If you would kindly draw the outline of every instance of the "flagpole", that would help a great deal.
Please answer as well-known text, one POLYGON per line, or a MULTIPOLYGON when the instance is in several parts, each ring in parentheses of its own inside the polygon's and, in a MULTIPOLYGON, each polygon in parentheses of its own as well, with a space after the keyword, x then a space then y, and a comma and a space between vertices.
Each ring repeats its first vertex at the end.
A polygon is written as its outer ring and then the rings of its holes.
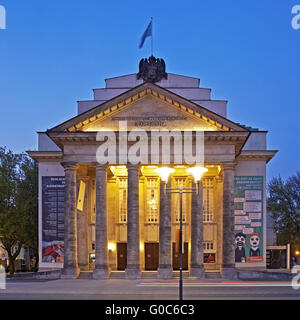
POLYGON ((151 25, 152 29, 151 36, 151 56, 153 56, 153 19, 151 16, 151 25))

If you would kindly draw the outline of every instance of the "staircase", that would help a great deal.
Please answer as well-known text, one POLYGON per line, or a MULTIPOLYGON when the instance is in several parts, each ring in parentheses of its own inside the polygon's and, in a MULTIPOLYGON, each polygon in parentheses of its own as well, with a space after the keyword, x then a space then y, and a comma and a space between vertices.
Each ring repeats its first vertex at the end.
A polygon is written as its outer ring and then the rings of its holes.
POLYGON ((142 274, 142 279, 157 279, 158 277, 157 272, 155 271, 143 271, 142 274))
MULTIPOLYGON (((158 279, 158 276, 157 271, 142 271, 141 276, 142 279, 158 279)), ((221 274, 218 270, 214 271, 205 272, 205 279, 221 279, 221 274)), ((125 275, 125 271, 111 271, 109 278, 110 279, 126 279, 125 275)), ((92 271, 81 271, 79 277, 79 279, 92 279, 92 271)), ((182 271, 183 279, 191 279, 189 275, 189 271, 182 271)), ((175 270, 177 271, 173 271, 173 279, 179 279, 180 275, 180 271, 175 270)))
MULTIPOLYGON (((188 279, 189 277, 189 271, 182 271, 182 278, 184 279, 188 279)), ((175 279, 179 279, 180 275, 180 271, 176 271, 178 270, 174 271, 173 272, 173 278, 175 279)))
POLYGON ((92 279, 92 271, 80 271, 80 274, 78 278, 81 279, 92 279))
POLYGON ((220 272, 216 271, 217 272, 206 272, 205 274, 205 278, 208 279, 221 279, 222 277, 220 272))
POLYGON ((111 271, 110 274, 109 278, 112 279, 126 279, 125 276, 125 271, 111 271))

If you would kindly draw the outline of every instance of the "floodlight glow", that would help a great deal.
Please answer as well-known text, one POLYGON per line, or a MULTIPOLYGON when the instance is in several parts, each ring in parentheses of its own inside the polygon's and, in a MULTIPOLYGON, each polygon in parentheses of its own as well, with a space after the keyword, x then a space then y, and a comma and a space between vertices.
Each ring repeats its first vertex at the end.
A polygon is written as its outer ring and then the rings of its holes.
POLYGON ((161 167, 154 170, 154 171, 160 175, 162 181, 166 183, 168 182, 168 178, 171 173, 175 172, 176 171, 172 168, 165 167, 161 167))
POLYGON ((112 242, 109 242, 108 245, 108 250, 111 251, 115 251, 116 248, 116 244, 112 242))
POLYGON ((197 166, 196 167, 192 167, 187 169, 188 172, 192 174, 196 183, 200 181, 202 177, 203 173, 204 173, 208 171, 208 169, 203 167, 197 166))

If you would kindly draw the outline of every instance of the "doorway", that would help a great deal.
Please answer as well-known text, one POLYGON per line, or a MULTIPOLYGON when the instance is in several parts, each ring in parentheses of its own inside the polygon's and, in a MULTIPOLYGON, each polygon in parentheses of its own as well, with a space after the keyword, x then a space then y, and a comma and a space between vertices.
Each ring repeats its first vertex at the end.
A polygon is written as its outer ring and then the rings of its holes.
POLYGON ((127 266, 127 243, 117 243, 117 269, 120 270, 125 270, 127 266))
POLYGON ((159 243, 145 243, 145 270, 156 270, 158 269, 159 261, 159 243))
MULTIPOLYGON (((173 270, 180 270, 180 257, 179 252, 180 251, 176 252, 176 243, 173 243, 173 270)), ((183 258, 182 263, 183 270, 188 270, 188 244, 186 241, 184 244, 184 250, 182 258, 183 258)))

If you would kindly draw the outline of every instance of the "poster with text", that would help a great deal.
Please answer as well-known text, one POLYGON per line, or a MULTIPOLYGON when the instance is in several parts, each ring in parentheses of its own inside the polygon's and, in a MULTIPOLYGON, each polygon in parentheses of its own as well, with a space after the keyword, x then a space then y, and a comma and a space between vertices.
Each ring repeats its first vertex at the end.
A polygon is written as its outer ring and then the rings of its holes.
POLYGON ((259 263, 263 262, 263 187, 264 185, 263 176, 235 176, 234 212, 235 216, 235 262, 259 263))
POLYGON ((42 262, 59 263, 63 263, 64 255, 64 199, 65 177, 42 177, 42 262))

